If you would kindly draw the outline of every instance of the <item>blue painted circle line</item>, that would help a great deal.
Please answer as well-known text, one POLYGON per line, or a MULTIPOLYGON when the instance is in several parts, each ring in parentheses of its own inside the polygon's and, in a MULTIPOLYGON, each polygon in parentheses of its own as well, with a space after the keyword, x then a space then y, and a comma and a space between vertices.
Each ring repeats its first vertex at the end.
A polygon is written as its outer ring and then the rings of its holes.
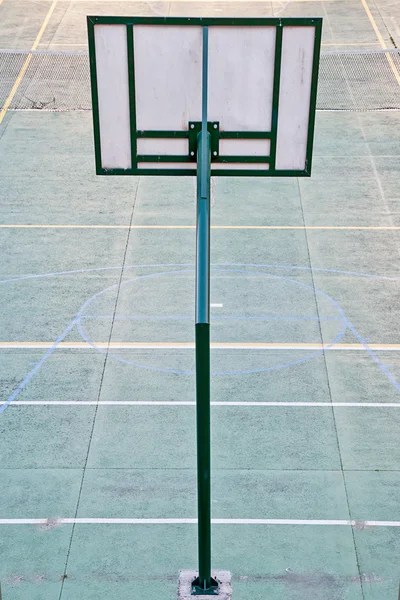
MULTIPOLYGON (((0 280, 0 285, 9 284, 16 284, 40 279, 94 273, 124 272, 133 269, 139 269, 174 268, 173 273, 183 273, 188 266, 187 272, 193 273, 193 264, 174 263, 172 264, 146 264, 88 268, 19 276, 0 280)), ((229 267, 236 267, 232 271, 244 272, 249 274, 258 272, 249 269, 270 269, 280 271, 303 272, 316 272, 327 273, 331 275, 341 275, 400 283, 400 277, 396 276, 392 277, 380 275, 334 269, 314 268, 304 266, 248 263, 240 264, 220 264, 212 264, 213 270, 220 270, 229 267)), ((109 289, 118 288, 117 284, 100 292, 87 300, 66 328, 57 338, 54 343, 39 360, 14 390, 6 401, 0 405, 0 414, 4 412, 7 408, 25 388, 42 366, 52 355, 64 339, 76 326, 81 325, 80 321, 84 316, 85 309, 95 298, 105 293, 109 289)), ((342 324, 342 330, 335 339, 323 349, 304 359, 308 360, 320 354, 326 349, 330 348, 339 341, 347 327, 381 371, 400 394, 400 384, 391 372, 388 366, 382 362, 368 344, 366 339, 362 336, 346 316, 343 310, 335 300, 320 290, 313 289, 315 293, 329 301, 338 310, 342 324)), ((169 271, 139 276, 139 278, 148 278, 161 275, 169 271)), ((262 272, 262 276, 275 277, 262 272)), ((174 373, 179 373, 179 371, 167 371, 174 373)), ((113 357, 119 361, 121 357, 113 357)), ((311 287, 306 284, 302 284, 306 287, 311 287)), ((149 367, 153 370, 160 370, 149 367)))
MULTIPOLYGON (((0 280, 0 285, 44 278, 60 277, 67 275, 76 275, 90 273, 98 273, 114 271, 125 271, 130 269, 182 267, 193 267, 190 263, 153 264, 144 264, 104 267, 97 267, 82 269, 69 270, 19 276, 0 280)), ((394 282, 400 282, 400 276, 387 276, 344 270, 291 265, 281 265, 265 263, 211 263, 212 268, 229 267, 265 268, 277 270, 304 271, 309 271, 350 276, 394 282)))
MULTIPOLYGON (((267 278, 288 282, 309 290, 325 300, 333 307, 338 314, 337 320, 340 324, 340 329, 334 339, 319 349, 296 360, 272 366, 251 369, 220 371, 213 371, 211 375, 239 375, 273 371, 296 365, 301 364, 319 356, 326 350, 332 347, 342 339, 347 327, 347 319, 343 310, 335 300, 325 293, 305 283, 297 281, 291 278, 258 271, 240 268, 228 268, 218 266, 211 269, 212 274, 222 273, 238 273, 252 276, 256 275, 267 278)), ((126 359, 111 352, 107 349, 98 347, 89 336, 84 328, 83 321, 100 318, 94 314, 87 311, 91 304, 98 298, 117 288, 120 284, 116 284, 102 290, 87 300, 80 310, 77 316, 77 328, 83 340, 97 351, 116 361, 147 370, 157 372, 163 372, 178 375, 194 375, 195 371, 157 367, 126 359)), ((162 277, 166 275, 187 274, 194 274, 193 269, 177 269, 136 276, 121 283, 121 287, 139 280, 162 277)), ((166 319, 189 318, 185 316, 160 317, 166 319)), ((301 320, 306 320, 310 317, 296 317, 301 320)), ((247 317, 237 316, 228 318, 249 318, 247 317)), ((264 318, 260 317, 248 317, 251 319, 264 318)))

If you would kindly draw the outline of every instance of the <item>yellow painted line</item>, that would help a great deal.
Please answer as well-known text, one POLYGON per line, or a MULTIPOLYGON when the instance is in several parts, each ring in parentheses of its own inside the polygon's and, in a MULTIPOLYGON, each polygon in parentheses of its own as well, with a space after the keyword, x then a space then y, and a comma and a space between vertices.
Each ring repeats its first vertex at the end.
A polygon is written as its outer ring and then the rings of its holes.
MULTIPOLYGON (((89 45, 86 43, 58 43, 52 42, 51 41, 50 46, 79 46, 86 47, 89 45)), ((47 43, 41 43, 38 45, 42 46, 43 45, 47 46, 47 43)), ((61 1, 63 0, 59 0, 61 1)))
POLYGON ((32 51, 36 50, 39 43, 48 24, 52 14, 57 4, 58 0, 53 0, 52 4, 45 18, 37 36, 35 40, 31 49, 32 51))
POLYGON ((195 225, 119 225, 70 225, 48 224, 39 225, 23 224, 0 224, 0 228, 5 228, 16 229, 20 228, 33 229, 44 229, 48 228, 51 229, 195 229, 195 225))
MULTIPOLYGON (((104 2, 111 3, 116 2, 121 3, 125 3, 132 2, 132 0, 59 0, 62 1, 71 1, 74 3, 83 2, 87 3, 94 2, 99 3, 104 2)), ((183 0, 184 3, 213 4, 217 1, 215 0, 183 0)), ((296 2, 327 2, 332 0, 296 0, 296 2)), ((158 3, 168 5, 169 3, 178 2, 182 3, 182 0, 168 0, 162 1, 158 3)), ((239 4, 246 4, 246 0, 229 0, 229 3, 233 2, 239 4)), ((282 0, 270 0, 271 3, 276 4, 274 3, 282 4, 282 0)), ((252 0, 253 3, 264 2, 266 0, 252 0)), ((336 2, 344 3, 347 0, 336 0, 336 2)), ((52 1, 50 0, 44 0, 47 1, 52 1)))
MULTIPOLYGON (((3 107, 0 111, 0 124, 1 124, 10 105, 13 99, 30 63, 33 55, 29 53, 22 67, 6 100, 3 107)), ((32 51, 36 50, 50 19, 58 0, 53 0, 53 1, 45 18, 34 42, 31 48, 32 51)))
MULTIPOLYGON (((178 229, 195 229, 195 225, 79 225, 73 224, 69 225, 53 224, 0 224, 0 229, 94 229, 169 229, 173 230, 178 229)), ((210 229, 257 230, 351 230, 394 231, 400 230, 400 226, 308 226, 298 225, 300 226, 268 225, 261 226, 253 225, 213 225, 210 229)))
MULTIPOLYGON (((210 344, 212 349, 229 349, 238 350, 242 349, 277 350, 318 350, 322 349, 343 350, 365 350, 364 345, 355 343, 337 344, 333 346, 317 343, 268 343, 246 342, 241 343, 227 342, 214 342, 210 344)), ((179 350, 196 348, 194 342, 110 342, 93 342, 93 346, 100 349, 175 349, 179 350)), ((54 347, 54 342, 38 342, 22 341, 20 342, 0 342, 0 349, 47 349, 54 347)), ((82 340, 81 342, 62 342, 57 345, 58 348, 65 349, 89 349, 93 347, 82 340)), ((400 350, 400 344, 368 344, 369 348, 376 350, 400 350)))
POLYGON ((11 103, 26 71, 30 63, 33 54, 29 54, 26 59, 16 79, 8 97, 7 98, 2 109, 0 111, 0 124, 1 124, 9 107, 11 103))
POLYGON ((399 230, 400 226, 278 226, 237 226, 212 226, 211 229, 262 229, 285 230, 399 230))
MULTIPOLYGON (((362 3, 368 17, 378 39, 382 49, 386 50, 388 49, 385 42, 383 37, 378 27, 369 7, 366 0, 361 0, 362 3)), ((394 63, 392 57, 387 53, 386 57, 393 73, 400 87, 400 75, 395 64, 394 63)))

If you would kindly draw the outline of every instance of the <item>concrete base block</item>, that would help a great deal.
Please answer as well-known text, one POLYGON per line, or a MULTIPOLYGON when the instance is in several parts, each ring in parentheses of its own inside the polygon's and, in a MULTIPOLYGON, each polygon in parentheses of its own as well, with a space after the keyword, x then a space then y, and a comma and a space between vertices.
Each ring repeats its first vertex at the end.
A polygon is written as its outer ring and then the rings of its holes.
POLYGON ((191 585, 193 580, 198 576, 198 572, 194 571, 181 571, 179 575, 178 592, 178 600, 210 600, 214 597, 217 600, 231 600, 232 596, 231 579, 231 573, 228 571, 212 571, 212 577, 218 581, 219 585, 219 592, 218 596, 203 595, 193 596, 191 594, 191 585))

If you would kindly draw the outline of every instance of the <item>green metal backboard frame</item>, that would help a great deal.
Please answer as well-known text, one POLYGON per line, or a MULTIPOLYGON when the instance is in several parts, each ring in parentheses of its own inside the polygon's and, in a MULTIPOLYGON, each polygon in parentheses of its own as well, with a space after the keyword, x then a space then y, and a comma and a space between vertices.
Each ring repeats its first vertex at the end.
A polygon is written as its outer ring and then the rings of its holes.
POLYGON ((151 175, 174 176, 197 176, 197 152, 190 152, 191 145, 195 144, 201 123, 193 122, 187 130, 172 131, 156 130, 138 131, 136 125, 134 58, 134 25, 196 26, 237 26, 260 26, 276 27, 271 131, 220 131, 218 122, 209 122, 208 127, 211 138, 211 148, 218 148, 219 139, 253 139, 270 140, 270 152, 268 156, 223 156, 212 153, 211 176, 278 177, 309 177, 311 172, 317 89, 322 23, 322 18, 229 18, 123 17, 89 16, 87 20, 88 28, 93 114, 96 164, 96 174, 101 175, 151 175), (311 26, 315 28, 314 48, 308 126, 305 170, 279 170, 275 168, 278 120, 279 90, 280 85, 283 30, 285 26, 311 26), (101 153, 99 111, 96 65, 95 37, 94 32, 95 25, 116 25, 126 25, 128 62, 131 154, 132 166, 126 169, 112 168, 108 169, 102 168, 101 153), (189 150, 187 155, 137 155, 137 140, 141 138, 187 138, 189 150), (235 168, 235 164, 269 164, 268 170, 235 168), (188 163, 188 168, 163 168, 163 163, 188 163), (138 163, 159 163, 159 168, 139 168, 138 163), (218 168, 218 163, 232 163, 232 168, 218 168))

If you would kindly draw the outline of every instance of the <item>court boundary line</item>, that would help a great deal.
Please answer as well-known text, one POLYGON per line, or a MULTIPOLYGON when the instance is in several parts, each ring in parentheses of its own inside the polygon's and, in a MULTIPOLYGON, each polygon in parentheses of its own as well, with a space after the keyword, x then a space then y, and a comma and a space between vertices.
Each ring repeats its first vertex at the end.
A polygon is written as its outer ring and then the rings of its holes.
MULTIPOLYGON (((94 524, 151 525, 197 524, 197 519, 193 518, 87 518, 83 517, 69 518, 64 518, 20 518, 0 519, 0 525, 41 525, 50 530, 62 525, 94 524)), ((223 519, 213 518, 211 521, 213 525, 298 525, 321 526, 349 526, 357 530, 361 530, 374 527, 400 527, 400 521, 367 520, 363 521, 342 519, 335 520, 325 519, 251 519, 227 518, 223 519)))
MULTIPOLYGON (((393 225, 385 226, 386 225, 378 226, 341 226, 319 225, 309 226, 311 225, 275 225, 212 225, 210 229, 217 230, 296 230, 302 231, 313 230, 352 231, 350 230, 395 231, 400 230, 400 226, 393 225)), ((69 225, 61 224, 0 224, 0 229, 124 229, 148 229, 195 230, 196 225, 104 225, 100 224, 96 225, 81 225, 73 224, 69 225)))
MULTIPOLYGON (((400 408, 400 403, 347 402, 288 402, 284 401, 280 402, 248 401, 239 401, 215 402, 211 401, 211 406, 222 407, 248 406, 251 407, 291 407, 296 408, 313 407, 330 408, 334 407, 341 408, 400 408)), ((65 401, 60 401, 56 400, 52 401, 43 400, 35 401, 19 401, 17 400, 10 405, 15 407, 19 405, 26 406, 131 406, 135 407, 144 406, 173 406, 196 407, 196 401, 94 401, 81 401, 77 400, 65 401)))
MULTIPOLYGON (((251 342, 247 343, 243 342, 211 342, 211 349, 216 350, 274 350, 284 351, 289 350, 309 350, 366 351, 364 343, 339 343, 332 345, 325 343, 275 343, 251 342)), ((195 350, 195 345, 194 341, 191 342, 92 342, 96 348, 106 349, 137 350, 160 350, 166 349, 185 350, 195 350)), ((0 350, 48 349, 53 347, 54 341, 44 342, 26 342, 0 342, 0 350)), ((84 341, 74 342, 65 342, 61 341, 57 344, 59 349, 74 350, 92 350, 93 346, 84 341)), ((400 344, 373 344, 369 343, 368 345, 372 350, 381 351, 400 351, 400 344)))
MULTIPOLYGON (((132 2, 132 0, 58 0, 61 2, 70 2, 79 4, 80 3, 85 2, 90 4, 96 2, 103 3, 108 2, 112 3, 116 2, 125 3, 132 2)), ((329 0, 295 0, 301 3, 305 3, 312 2, 323 3, 331 1, 329 0)), ((167 0, 159 3, 161 4, 165 4, 165 9, 169 8, 171 4, 175 2, 179 2, 182 0, 167 0)), ((245 4, 245 0, 231 0, 235 4, 245 4)), ((281 0, 268 0, 272 4, 282 4, 281 0)), ((215 3, 215 0, 204 0, 205 4, 211 4, 215 3)), ((185 0, 189 3, 198 3, 198 0, 185 0)), ((261 3, 266 0, 253 0, 254 3, 261 3)), ((345 0, 336 0, 336 2, 345 3, 345 0)), ((52 0, 41 0, 49 2, 52 0)), ((171 16, 166 14, 161 16, 171 16)), ((271 13, 270 17, 275 16, 271 13)))

